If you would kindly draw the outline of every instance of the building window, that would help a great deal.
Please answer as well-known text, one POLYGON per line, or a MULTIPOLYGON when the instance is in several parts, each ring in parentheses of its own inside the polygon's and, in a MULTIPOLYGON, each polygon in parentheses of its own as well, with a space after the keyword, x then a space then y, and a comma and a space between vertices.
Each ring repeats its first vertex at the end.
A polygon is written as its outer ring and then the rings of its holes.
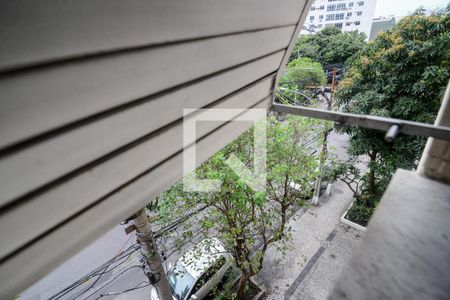
POLYGON ((326 9, 325 8, 324 4, 323 6, 322 4, 319 9, 322 10, 326 9))
POLYGON ((324 15, 319 15, 319 20, 323 20, 324 15))
POLYGON ((326 15, 326 21, 334 20, 335 18, 335 14, 328 14, 330 15, 326 15))
POLYGON ((357 11, 356 14, 357 16, 361 16, 363 12, 361 11, 357 11))
POLYGON ((362 6, 364 5, 364 1, 359 1, 358 0, 357 5, 362 6))
POLYGON ((341 4, 337 4, 336 9, 338 11, 340 11, 345 10, 346 6, 346 4, 344 3, 339 3, 341 4))
POLYGON ((310 10, 313 11, 315 11, 315 7, 313 5, 310 10))
POLYGON ((343 23, 336 23, 334 24, 335 26, 336 27, 340 29, 342 29, 343 25, 343 23))
POLYGON ((347 17, 351 17, 352 16, 352 12, 348 12, 347 15, 347 17))
POLYGON ((327 11, 335 11, 336 9, 336 5, 334 4, 332 5, 328 5, 327 7, 327 11))
POLYGON ((360 25, 360 21, 355 21, 355 25, 360 25))
POLYGON ((318 24, 317 28, 320 28, 318 29, 322 28, 323 25, 322 24, 318 24))
POLYGON ((350 26, 351 24, 351 22, 347 22, 346 21, 345 26, 350 26))
POLYGON ((336 14, 335 19, 336 20, 343 20, 344 18, 344 13, 338 13, 340 14, 336 14))
POLYGON ((353 7, 354 3, 353 2, 349 2, 348 5, 349 7, 353 7))
POLYGON ((313 21, 314 20, 314 16, 310 16, 310 20, 313 21))
POLYGON ((325 28, 333 26, 335 24, 329 23, 327 24, 325 24, 325 28))

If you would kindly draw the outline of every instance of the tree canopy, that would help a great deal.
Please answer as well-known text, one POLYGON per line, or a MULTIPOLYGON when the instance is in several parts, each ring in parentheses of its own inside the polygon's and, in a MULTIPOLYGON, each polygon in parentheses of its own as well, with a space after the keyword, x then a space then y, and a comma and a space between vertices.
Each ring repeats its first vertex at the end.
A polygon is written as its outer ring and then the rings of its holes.
POLYGON ((295 104, 307 102, 313 95, 305 89, 309 86, 314 87, 326 85, 326 79, 324 71, 321 64, 318 62, 306 57, 292 59, 288 64, 284 73, 279 82, 278 88, 283 92, 282 94, 288 98, 286 99, 278 99, 283 103, 288 103, 295 104))
POLYGON ((326 79, 322 65, 318 62, 306 57, 294 59, 288 63, 284 76, 281 78, 280 83, 281 85, 286 84, 295 84, 299 89, 303 89, 307 85, 323 85, 326 83, 326 79))
MULTIPOLYGON (((255 192, 248 186, 226 165, 225 160, 231 155, 236 155, 245 165, 253 165, 253 134, 252 130, 245 133, 201 165, 196 171, 199 178, 220 179, 223 185, 219 191, 206 193, 183 191, 181 182, 162 194, 158 201, 160 213, 165 224, 172 221, 169 219, 177 218, 196 207, 207 207, 207 212, 197 225, 189 225, 188 228, 200 228, 204 235, 218 237, 232 254, 241 273, 237 294, 238 299, 242 299, 246 281, 261 270, 265 253, 269 247, 275 246, 283 252, 290 237, 288 220, 294 211, 312 196, 312 183, 317 175, 317 155, 313 154, 307 143, 318 136, 317 127, 323 126, 320 121, 292 116, 288 116, 281 122, 273 116, 268 119, 267 136, 267 185, 266 192, 255 192)), ((194 233, 187 231, 183 232, 183 238, 191 238, 194 233)))
POLYGON ((333 26, 324 29, 314 34, 302 36, 296 41, 291 55, 290 60, 300 57, 307 57, 319 62, 327 69, 333 66, 340 66, 345 65, 348 59, 364 47, 366 37, 364 33, 360 33, 356 31, 348 32, 343 32, 339 29, 333 26))
MULTIPOLYGON (((335 99, 342 110, 351 113, 366 114, 431 123, 433 122, 439 108, 444 91, 450 76, 450 17, 448 10, 429 16, 418 13, 404 18, 390 30, 380 33, 374 41, 369 43, 353 58, 345 78, 339 83, 335 99)), ((414 169, 424 148, 425 138, 419 137, 400 135, 391 143, 384 142, 384 134, 378 131, 354 127, 347 127, 347 131, 350 135, 350 144, 349 153, 354 156, 367 155, 370 159, 369 172, 364 179, 363 191, 364 199, 369 200, 365 205, 372 207, 376 204, 395 170, 399 168, 414 169)))

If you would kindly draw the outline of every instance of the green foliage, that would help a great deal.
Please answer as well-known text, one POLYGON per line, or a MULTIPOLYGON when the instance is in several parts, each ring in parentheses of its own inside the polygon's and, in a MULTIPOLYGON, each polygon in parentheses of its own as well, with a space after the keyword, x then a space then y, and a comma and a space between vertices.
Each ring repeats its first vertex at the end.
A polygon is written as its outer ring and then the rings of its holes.
POLYGON ((318 62, 306 57, 304 58, 299 58, 295 59, 288 63, 284 76, 281 78, 280 83, 281 85, 289 83, 294 84, 302 89, 307 85, 323 85, 326 83, 326 79, 322 65, 318 62))
POLYGON ((364 33, 358 33, 357 31, 349 32, 343 32, 335 27, 328 27, 315 34, 300 37, 296 42, 289 61, 299 57, 308 57, 323 64, 327 68, 331 65, 342 65, 346 64, 347 60, 360 50, 362 49, 365 44, 365 39, 366 37, 364 33))
POLYGON ((450 76, 450 18, 447 12, 439 15, 425 16, 416 15, 405 17, 395 27, 388 31, 380 33, 375 40, 367 45, 352 62, 350 71, 340 84, 336 95, 347 110, 359 113, 371 114, 432 123, 438 109, 447 82, 450 76))
POLYGON ((324 71, 320 63, 309 58, 305 57, 294 59, 289 62, 284 73, 283 77, 281 77, 278 87, 289 100, 285 101, 290 103, 292 99, 294 103, 299 102, 303 103, 307 100, 314 96, 310 92, 306 91, 306 87, 311 86, 322 86, 326 84, 326 79, 324 71))
MULTIPOLYGON (((351 68, 338 86, 335 98, 343 111, 352 113, 376 115, 386 117, 432 123, 440 106, 442 96, 450 76, 450 15, 444 10, 435 15, 425 16, 419 11, 415 14, 404 18, 390 30, 380 33, 374 41, 367 44, 351 62, 351 68)), ((349 153, 353 156, 367 155, 370 159, 368 172, 363 179, 362 196, 354 210, 354 214, 364 215, 372 212, 396 168, 414 169, 423 150, 425 141, 423 137, 400 135, 391 143, 386 143, 382 132, 347 126, 346 131, 351 135, 349 153)))
POLYGON ((204 235, 217 237, 232 254, 242 275, 237 288, 242 291, 248 278, 259 272, 262 267, 265 252, 272 244, 281 249, 286 249, 284 245, 290 238, 290 228, 287 224, 288 218, 298 206, 311 196, 311 184, 317 176, 317 163, 318 159, 304 143, 316 137, 323 126, 319 121, 289 115, 281 122, 272 115, 268 118, 267 135, 267 185, 266 192, 255 192, 240 179, 225 162, 230 155, 235 155, 246 165, 253 166, 253 130, 250 130, 228 145, 200 166, 196 171, 198 178, 221 179, 222 185, 219 191, 207 193, 184 192, 180 182, 161 195, 159 201, 161 221, 168 222, 172 219, 177 219, 185 215, 187 211, 203 206, 208 206, 207 210, 199 224, 189 224, 191 228, 199 227, 204 235), (299 188, 293 190, 290 186, 290 182, 295 182, 299 188))
POLYGON ((346 218, 347 218, 353 222, 354 222, 363 226, 367 226, 371 216, 375 210, 375 206, 371 207, 366 207, 368 206, 363 203, 355 203, 350 209, 347 214, 346 218))
POLYGON ((364 176, 362 176, 359 168, 358 168, 356 159, 352 159, 348 161, 332 161, 328 164, 324 170, 323 178, 325 178, 329 181, 333 182, 337 180, 344 182, 353 193, 354 197, 357 197, 359 194, 359 188, 364 176))

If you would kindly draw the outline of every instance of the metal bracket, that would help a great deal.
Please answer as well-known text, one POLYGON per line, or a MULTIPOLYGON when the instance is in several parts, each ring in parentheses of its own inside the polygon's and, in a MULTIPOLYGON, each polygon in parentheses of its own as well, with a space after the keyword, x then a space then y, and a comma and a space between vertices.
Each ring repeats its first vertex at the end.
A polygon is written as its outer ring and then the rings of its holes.
POLYGON ((386 133, 384 139, 388 142, 393 142, 399 131, 399 125, 391 125, 391 126, 386 133))
POLYGON ((344 124, 354 125, 366 128, 380 130, 388 132, 387 139, 393 139, 399 133, 417 136, 431 137, 442 140, 450 141, 450 127, 440 126, 417 122, 382 117, 369 115, 361 115, 346 113, 325 110, 298 106, 286 105, 275 103, 273 105, 273 110, 280 113, 285 113, 326 120, 343 123, 344 124))
POLYGON ((126 234, 128 235, 129 234, 136 230, 136 229, 135 225, 130 225, 128 226, 124 229, 126 234))

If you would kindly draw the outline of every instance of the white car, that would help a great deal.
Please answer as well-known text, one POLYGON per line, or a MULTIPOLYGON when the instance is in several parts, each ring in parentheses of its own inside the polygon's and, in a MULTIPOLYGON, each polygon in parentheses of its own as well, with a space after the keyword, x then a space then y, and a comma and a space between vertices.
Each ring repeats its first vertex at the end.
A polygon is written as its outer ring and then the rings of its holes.
MULTIPOLYGON (((196 299, 200 300, 206 297, 222 280, 225 274, 233 268, 233 260, 231 254, 226 251, 223 245, 218 239, 213 238, 204 240, 182 256, 167 272, 167 276, 172 295, 174 300, 179 300, 196 299)), ((151 300, 159 300, 157 292, 154 287, 151 292, 151 300)))

